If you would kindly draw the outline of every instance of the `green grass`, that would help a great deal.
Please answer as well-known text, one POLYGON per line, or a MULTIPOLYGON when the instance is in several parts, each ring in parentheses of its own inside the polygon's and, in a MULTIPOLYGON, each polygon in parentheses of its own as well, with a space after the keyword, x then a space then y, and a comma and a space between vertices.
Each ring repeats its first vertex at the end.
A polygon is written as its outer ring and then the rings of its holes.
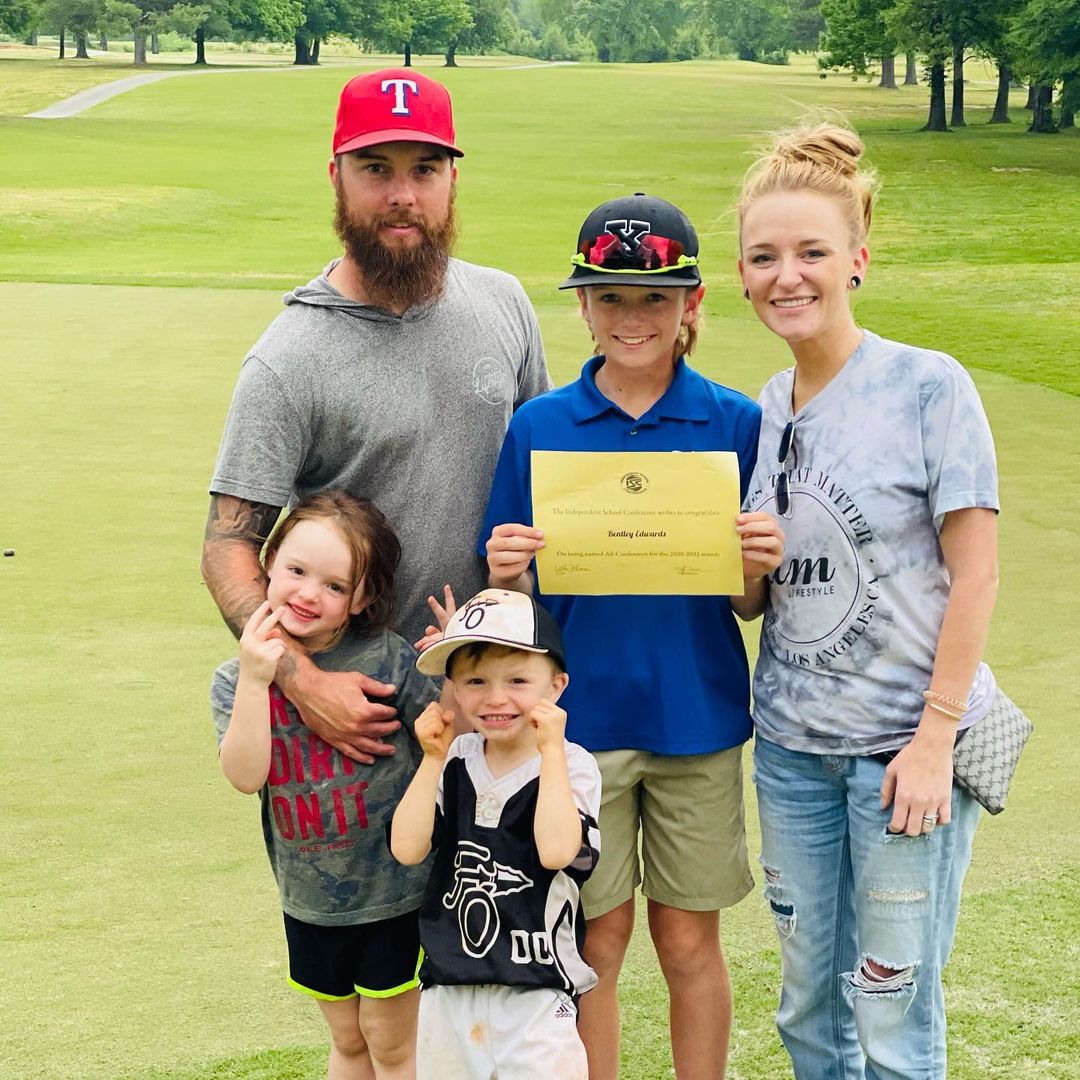
MULTIPOLYGON (((873 264, 859 313, 883 332, 955 352, 971 364, 1080 394, 1080 369, 1062 362, 1059 343, 1080 337, 1080 313, 1073 301, 1080 236, 1080 136, 1034 137, 1023 131, 1022 95, 1015 95, 1012 126, 987 127, 992 81, 974 81, 968 89, 970 127, 941 135, 921 134, 926 88, 881 91, 871 84, 818 78, 806 64, 782 70, 749 64, 703 62, 679 65, 600 66, 516 71, 463 68, 443 73, 457 101, 459 139, 468 152, 461 165, 462 255, 496 262, 519 274, 540 306, 560 304, 551 287, 566 266, 566 236, 573 237, 585 211, 606 195, 645 187, 679 202, 705 234, 710 310, 733 315, 741 302, 734 278, 731 200, 760 132, 790 122, 808 109, 842 109, 860 128, 885 183, 872 239, 873 264)), ((335 99, 346 73, 338 65, 321 70, 168 80, 125 94, 70 120, 38 121, 0 115, 0 280, 284 289, 309 276, 333 250, 328 192, 322 187, 335 99)))
MULTIPOLYGON (((131 56, 113 48, 107 55, 91 55, 90 59, 75 59, 75 46, 69 42, 67 58, 58 60, 56 46, 44 40, 36 47, 0 43, 0 117, 21 117, 91 87, 145 73, 186 71, 192 68, 195 53, 162 53, 152 56, 146 66, 134 67, 131 56)), ((254 66, 285 67, 291 63, 291 56, 278 53, 226 51, 208 49, 208 67, 245 68, 254 66)), ((344 57, 330 56, 329 63, 344 62, 344 57)))
MULTIPOLYGON (((313 1007, 285 987, 279 910, 259 840, 255 804, 230 791, 217 772, 206 698, 210 670, 233 646, 200 582, 197 565, 210 469, 240 358, 279 307, 279 291, 311 276, 334 252, 324 168, 340 70, 165 80, 66 122, 0 117, 0 306, 4 323, 0 441, 7 464, 0 543, 18 554, 0 561, 7 781, 0 792, 0 947, 9 974, 0 988, 0 1077, 48 1080, 308 1080, 323 1069, 323 1029, 313 1007)), ((645 188, 681 202, 705 234, 709 316, 698 360, 705 371, 753 394, 786 360, 783 347, 758 326, 736 288, 730 198, 759 131, 793 120, 805 106, 841 108, 858 123, 885 183, 859 317, 878 331, 952 351, 973 370, 995 429, 1002 474, 1002 591, 988 655, 1004 685, 1037 723, 1007 813, 982 823, 950 972, 952 1076, 964 1080, 1080 1077, 1080 992, 1076 979, 1080 831, 1071 808, 1080 758, 1070 722, 1080 641, 1072 563, 1080 530, 1080 482, 1073 467, 1080 414, 1075 291, 1080 234, 1077 137, 1033 138, 1013 128, 985 128, 991 83, 969 85, 973 127, 944 136, 920 135, 924 89, 886 92, 794 68, 698 62, 675 66, 448 72, 467 156, 461 166, 462 254, 518 272, 537 304, 554 374, 561 383, 576 374, 588 341, 570 299, 555 292, 582 214, 607 194, 645 188)), ((737 1002, 731 1077, 759 1080, 791 1074, 771 1023, 779 977, 775 935, 758 896, 721 917, 737 1002)), ((624 977, 626 1070, 631 1080, 669 1077, 663 986, 646 940, 637 938, 624 977)))
MULTIPOLYGON (((207 45, 207 68, 194 68, 194 52, 164 52, 150 56, 147 66, 134 67, 131 56, 112 47, 107 55, 91 55, 90 59, 81 60, 74 57, 75 46, 69 43, 68 56, 63 60, 57 59, 57 46, 43 40, 37 47, 0 43, 0 117, 21 117, 91 87, 145 73, 201 71, 263 67, 279 70, 292 70, 292 48, 279 47, 273 51, 247 51, 213 42, 207 45)), ((324 47, 320 55, 320 67, 374 68, 400 64, 401 56, 388 54, 356 54, 341 47, 324 47)), ((462 65, 478 69, 539 62, 526 58, 501 55, 462 58, 462 65)), ((414 66, 433 67, 442 65, 442 57, 414 58, 414 66)))

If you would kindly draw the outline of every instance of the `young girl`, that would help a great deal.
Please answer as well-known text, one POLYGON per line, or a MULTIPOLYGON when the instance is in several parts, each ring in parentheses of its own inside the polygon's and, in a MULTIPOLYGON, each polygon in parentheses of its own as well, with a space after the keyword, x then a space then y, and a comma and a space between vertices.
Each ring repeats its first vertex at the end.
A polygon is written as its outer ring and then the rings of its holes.
MULTIPOLYGON (((740 749, 750 734, 748 667, 735 617, 741 598, 713 596, 546 596, 542 600, 561 625, 572 679, 564 696, 568 738, 595 753, 604 782, 599 824, 604 854, 582 894, 587 926, 585 957, 600 977, 597 987, 582 998, 580 1023, 592 1080, 615 1078, 619 1068, 618 976, 633 927, 637 885, 648 898, 649 926, 669 988, 672 1051, 679 1080, 723 1074, 731 1020, 731 993, 719 940, 718 909, 734 904, 752 889, 744 832, 740 749), (644 874, 637 858, 639 828, 644 874)), ((683 359, 693 350, 703 295, 695 230, 679 209, 661 199, 640 194, 604 203, 588 216, 580 232, 574 272, 561 288, 574 288, 597 349, 578 381, 523 405, 512 418, 495 476, 482 539, 493 587, 533 590, 530 564, 544 537, 532 524, 530 451, 736 451, 744 492, 755 464, 760 411, 750 399, 700 376, 683 359)), ((768 514, 739 515, 730 525, 742 535, 747 587, 779 564, 783 534, 768 514)))
POLYGON ((874 180, 859 165, 863 144, 852 131, 822 125, 784 135, 748 174, 739 206, 741 276, 746 298, 762 322, 789 345, 795 366, 773 377, 762 392, 761 448, 747 506, 783 515, 787 549, 784 567, 754 588, 765 617, 755 678, 755 766, 767 891, 780 936, 784 978, 777 1023, 799 1080, 945 1080, 945 1020, 941 973, 950 951, 979 806, 952 784, 952 756, 957 733, 987 714, 994 692, 993 678, 980 661, 995 600, 997 473, 990 431, 972 380, 951 356, 880 338, 856 325, 847 300, 866 278, 874 180))
POLYGON ((415 719, 439 693, 431 682, 415 671, 413 649, 387 628, 393 612, 393 576, 401 553, 397 537, 373 504, 340 491, 328 491, 303 499, 270 537, 263 560, 269 580, 266 602, 250 617, 240 641, 239 657, 223 664, 213 676, 212 703, 223 773, 241 792, 260 793, 265 844, 281 894, 289 956, 289 985, 315 998, 332 1033, 329 1080, 409 1080, 414 1076, 419 948, 417 916, 428 868, 400 866, 387 851, 385 827, 421 756, 412 732, 415 719), (404 727, 390 736, 398 751, 369 767, 358 766, 310 731, 272 681, 283 649, 279 627, 303 643, 323 670, 362 671, 398 688, 389 703, 397 709, 404 727))

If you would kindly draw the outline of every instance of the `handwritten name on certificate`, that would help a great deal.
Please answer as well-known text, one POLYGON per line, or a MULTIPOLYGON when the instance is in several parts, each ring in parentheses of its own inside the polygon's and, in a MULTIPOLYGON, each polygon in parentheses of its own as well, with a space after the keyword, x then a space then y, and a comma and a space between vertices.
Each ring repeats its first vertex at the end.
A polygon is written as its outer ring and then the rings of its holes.
POLYGON ((536 554, 540 588, 544 593, 588 595, 631 594, 741 595, 743 591, 741 544, 734 521, 740 510, 739 464, 735 452, 565 452, 531 451, 532 491, 534 524, 545 533, 545 547, 536 554))

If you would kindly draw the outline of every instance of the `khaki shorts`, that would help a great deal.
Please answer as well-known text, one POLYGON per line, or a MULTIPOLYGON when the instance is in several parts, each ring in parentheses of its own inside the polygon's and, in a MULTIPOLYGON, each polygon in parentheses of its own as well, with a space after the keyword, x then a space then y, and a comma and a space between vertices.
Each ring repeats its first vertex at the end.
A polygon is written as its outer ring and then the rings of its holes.
POLYGON ((710 911, 734 905, 752 890, 753 882, 747 852, 743 801, 742 746, 710 754, 667 756, 636 750, 595 752, 603 782, 599 826, 602 852, 596 869, 581 893, 586 919, 603 915, 630 899, 640 884, 645 897, 673 908, 692 911, 710 911), (640 859, 638 840, 639 822, 641 830, 640 859))

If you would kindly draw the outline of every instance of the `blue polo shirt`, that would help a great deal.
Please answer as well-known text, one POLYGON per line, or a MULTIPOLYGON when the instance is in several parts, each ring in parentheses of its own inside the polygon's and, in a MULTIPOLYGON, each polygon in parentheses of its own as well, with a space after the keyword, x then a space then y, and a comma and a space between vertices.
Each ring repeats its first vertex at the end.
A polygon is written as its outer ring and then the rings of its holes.
MULTIPOLYGON (((591 751, 633 748, 668 755, 700 754, 738 746, 751 736, 748 665, 739 628, 726 596, 587 596, 541 595, 537 597, 555 617, 563 632, 570 683, 560 702, 568 714, 567 738, 591 751)), ((604 357, 588 360, 578 381, 526 402, 514 413, 501 451, 479 545, 481 555, 495 525, 507 523, 532 524, 530 451, 734 451, 738 454, 743 498, 756 461, 761 409, 751 399, 703 377, 679 359, 671 386, 646 414, 634 420, 600 392, 594 379, 604 357)))

